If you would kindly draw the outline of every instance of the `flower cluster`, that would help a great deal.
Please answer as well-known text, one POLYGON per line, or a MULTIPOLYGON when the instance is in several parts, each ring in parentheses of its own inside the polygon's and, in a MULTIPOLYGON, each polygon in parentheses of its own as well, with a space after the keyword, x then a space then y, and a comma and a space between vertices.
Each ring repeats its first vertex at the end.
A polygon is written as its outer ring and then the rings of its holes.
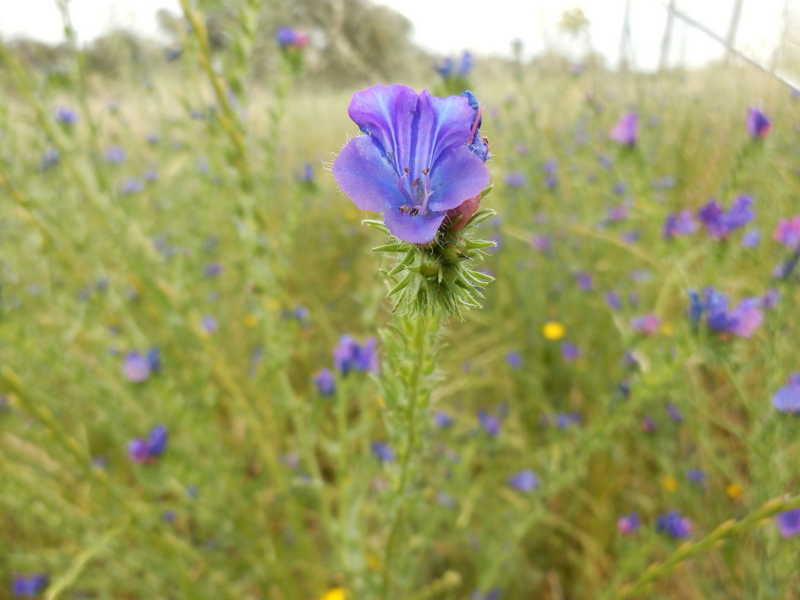
POLYGON ((665 533, 674 538, 684 538, 690 536, 693 528, 692 522, 687 518, 680 515, 677 511, 673 510, 657 517, 656 528, 657 532, 665 533))
POLYGON ((146 381, 152 373, 160 372, 161 364, 160 350, 156 347, 149 350, 143 355, 135 351, 129 352, 126 356, 123 365, 123 374, 127 380, 136 383, 140 383, 146 381))
POLYGON ((370 338, 365 341, 363 345, 359 344, 349 335, 343 335, 334 351, 334 365, 343 376, 347 376, 351 371, 368 372, 377 373, 379 368, 378 358, 376 349, 378 341, 374 338, 370 338))
POLYGON ((698 212, 698 217, 704 225, 712 239, 719 240, 725 239, 736 229, 744 226, 754 219, 754 214, 752 208, 752 197, 744 195, 737 198, 727 212, 713 199, 708 201, 698 212))
POLYGON ((721 333, 730 333, 742 337, 749 338, 761 324, 764 319, 760 309, 763 304, 762 298, 745 298, 733 309, 728 310, 728 299, 725 295, 708 286, 704 291, 704 299, 695 291, 689 291, 690 305, 688 311, 690 321, 693 327, 697 327, 704 312, 707 313, 707 323, 710 330, 721 333))
POLYGON ((457 69, 453 58, 449 57, 445 57, 439 64, 433 67, 444 79, 449 79, 455 76, 463 79, 468 77, 474 63, 473 55, 468 51, 464 51, 462 55, 457 69))
POLYGON ((29 577, 17 576, 15 577, 12 584, 12 594, 17 597, 34 597, 47 586, 49 579, 47 575, 41 574, 33 574, 29 577))
POLYGON ((617 123, 610 132, 611 139, 624 146, 632 148, 636 145, 638 130, 638 115, 635 113, 627 113, 621 117, 617 123))
POLYGON ((144 464, 152 464, 165 452, 168 441, 168 435, 167 428, 163 425, 156 425, 149 434, 147 439, 136 438, 129 443, 128 448, 129 455, 131 460, 137 463, 144 464))
POLYGON ((773 405, 778 411, 788 413, 800 414, 800 373, 794 373, 788 376, 786 385, 780 388, 773 396, 771 401, 773 405))
POLYGON ((303 49, 309 44, 309 37, 307 33, 303 31, 289 27, 283 26, 278 29, 275 35, 275 39, 281 48, 303 49))

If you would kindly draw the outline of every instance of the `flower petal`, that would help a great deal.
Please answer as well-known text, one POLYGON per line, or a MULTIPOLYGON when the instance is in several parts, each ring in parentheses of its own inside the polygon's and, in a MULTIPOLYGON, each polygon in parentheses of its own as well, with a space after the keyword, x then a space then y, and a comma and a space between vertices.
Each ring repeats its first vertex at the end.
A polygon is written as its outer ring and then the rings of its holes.
POLYGON ((411 134, 418 103, 418 94, 412 89, 406 86, 396 84, 387 87, 379 85, 354 93, 348 111, 350 118, 359 126, 361 130, 371 136, 382 148, 393 165, 398 177, 403 173, 403 168, 410 167, 411 134))
POLYGON ((388 211, 392 206, 400 207, 405 203, 405 198, 397 184, 398 178, 391 163, 384 157, 369 135, 362 135, 350 140, 335 159, 332 170, 335 179, 340 188, 355 204, 359 209, 380 212, 388 211))
POLYGON ((392 234, 401 240, 412 243, 421 244, 427 244, 433 240, 446 215, 446 212, 435 212, 423 214, 412 215, 395 207, 386 211, 384 217, 385 223, 392 234))
POLYGON ((440 156, 449 149, 453 149, 468 143, 476 112, 470 106, 467 97, 453 96, 445 98, 432 97, 428 90, 423 90, 420 95, 417 109, 419 116, 414 143, 414 153, 412 157, 412 172, 416 175, 425 168, 433 168, 440 156))
POLYGON ((434 211, 446 211, 457 207, 467 200, 482 192, 489 185, 490 175, 482 160, 470 151, 467 147, 462 145, 441 154, 431 174, 431 183, 433 192, 428 207, 434 211))

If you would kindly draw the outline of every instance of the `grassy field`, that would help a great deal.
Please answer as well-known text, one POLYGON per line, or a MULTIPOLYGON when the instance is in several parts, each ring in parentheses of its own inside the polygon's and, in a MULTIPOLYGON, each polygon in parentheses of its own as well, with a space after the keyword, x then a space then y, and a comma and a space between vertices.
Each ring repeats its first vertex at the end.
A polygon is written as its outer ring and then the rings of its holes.
MULTIPOLYGON (((797 273, 785 268, 799 239, 773 239, 779 221, 800 214, 800 101, 781 84, 738 66, 656 76, 589 70, 577 75, 534 66, 502 72, 478 62, 468 84, 482 102, 494 189, 483 202, 498 213, 479 227, 496 244, 483 266, 497 280, 486 288, 484 307, 430 328, 429 352, 416 364, 410 322, 390 313, 385 258, 371 252, 386 236, 359 223, 365 217, 337 188, 327 166, 357 128, 346 116, 351 91, 311 92, 297 85, 289 67, 246 99, 217 94, 197 60, 205 51, 197 44, 146 85, 82 81, 77 65, 64 83, 20 66, 6 53, 0 116, 0 599, 24 595, 19 578, 46 574, 50 583, 30 594, 47 598, 372 599, 791 599, 800 596, 799 537, 782 536, 773 515, 798 504, 764 503, 798 493, 798 420, 770 402, 799 366, 797 273), (748 297, 763 320, 746 333, 708 323, 707 287, 727 295, 731 309, 748 297), (696 214, 712 197, 727 209, 743 194, 752 197, 753 220, 714 239, 696 214), (404 429, 404 403, 383 396, 391 381, 421 368, 430 397, 404 429), (332 353, 345 333, 361 344, 376 337, 379 369, 336 372, 332 353), (621 116, 634 110, 640 119, 635 147, 622 146, 608 135, 621 116), (768 135, 755 139, 744 126, 750 106, 760 107, 773 123, 768 135), (695 231, 664 238, 665 220, 689 210, 695 231), (321 369, 333 369, 335 393, 327 395, 314 382, 321 369), (690 318, 690 290, 706 304, 702 318, 690 318), (168 432, 167 446, 147 436, 159 424, 168 432), (55 117, 59 105, 76 112, 74 124, 55 117), (626 589, 643 575, 653 585, 626 589)), ((439 85, 433 70, 429 81, 404 82, 418 90, 439 85)))

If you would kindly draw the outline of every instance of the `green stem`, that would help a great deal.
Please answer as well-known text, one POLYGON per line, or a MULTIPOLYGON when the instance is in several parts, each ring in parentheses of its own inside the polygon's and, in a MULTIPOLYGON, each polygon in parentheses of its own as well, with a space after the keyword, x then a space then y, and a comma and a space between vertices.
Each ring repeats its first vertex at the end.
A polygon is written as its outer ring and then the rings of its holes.
POLYGON ((386 600, 390 597, 393 575, 393 564, 397 540, 405 518, 405 495, 410 477, 411 459, 415 452, 418 442, 417 414, 422 400, 421 381, 426 360, 432 349, 428 347, 428 334, 433 325, 438 323, 438 316, 420 316, 414 322, 411 351, 413 361, 407 381, 408 396, 405 411, 407 438, 401 461, 400 474, 394 496, 397 505, 395 517, 392 523, 386 545, 382 584, 381 599, 386 600))

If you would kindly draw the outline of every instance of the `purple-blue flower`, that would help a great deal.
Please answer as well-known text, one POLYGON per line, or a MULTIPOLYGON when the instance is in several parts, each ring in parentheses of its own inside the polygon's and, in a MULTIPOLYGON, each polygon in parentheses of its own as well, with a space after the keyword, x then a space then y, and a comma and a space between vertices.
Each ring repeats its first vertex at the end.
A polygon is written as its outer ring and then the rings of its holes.
POLYGON ((127 178, 123 183, 120 189, 121 193, 125 194, 129 194, 141 192, 144 188, 142 181, 136 178, 127 178))
POLYGON ((522 188, 525 184, 525 178, 524 174, 517 172, 510 172, 505 175, 504 180, 506 184, 510 187, 515 188, 522 188))
POLYGON ((394 459, 394 453, 391 449, 388 444, 384 442, 372 442, 371 447, 373 454, 382 462, 392 462, 394 459))
POLYGON ((741 241, 742 246, 753 249, 759 245, 761 237, 758 229, 750 229, 742 236, 741 241))
POLYGON ((123 365, 123 372, 126 379, 135 383, 140 383, 145 381, 149 378, 151 371, 150 365, 146 357, 134 351, 126 355, 123 365))
POLYGON ((362 372, 370 371, 377 374, 379 368, 377 352, 377 340, 374 338, 370 338, 365 341, 363 345, 358 344, 350 335, 343 335, 334 351, 334 364, 337 370, 345 376, 354 370, 362 372))
POLYGON ((679 424, 683 422, 683 417, 676 405, 673 403, 669 403, 667 406, 667 412, 672 420, 679 424))
POLYGON ((622 302, 620 297, 618 293, 612 290, 606 293, 605 298, 607 305, 613 310, 620 310, 622 307, 622 302))
POLYGON ((480 411, 478 416, 480 425, 488 435, 493 437, 498 435, 500 427, 500 419, 497 415, 492 415, 484 411, 480 411))
POLYGON ((317 387, 318 391, 321 396, 332 396, 335 391, 335 380, 333 372, 326 368, 323 368, 314 375, 314 382, 317 387))
POLYGON ((800 216, 795 216, 790 219, 779 219, 773 234, 773 239, 783 244, 791 249, 796 249, 800 244, 800 216))
POLYGON ((746 129, 751 136, 755 138, 763 138, 768 134, 771 127, 771 123, 764 113, 756 107, 749 107, 746 119, 746 129))
POLYGON ((760 310, 761 300, 757 298, 744 298, 733 310, 727 310, 728 300, 726 296, 710 287, 706 287, 705 292, 706 301, 705 306, 708 316, 708 322, 709 328, 715 331, 726 333, 732 333, 741 337, 749 338, 761 324, 763 320, 763 316, 760 310))
POLYGON ((744 195, 737 198, 726 213, 715 200, 711 200, 698 211, 698 217, 705 226, 712 239, 718 240, 725 239, 735 229, 743 226, 752 221, 755 217, 752 207, 752 197, 744 195))
POLYGON ((694 329, 698 326, 704 310, 704 304, 699 293, 691 289, 688 293, 690 304, 688 310, 689 321, 694 329))
POLYGON ((697 225, 693 218, 691 211, 684 210, 679 213, 668 216, 663 229, 663 237, 669 239, 679 235, 690 235, 696 231, 697 225))
POLYGON ((630 147, 635 146, 637 139, 638 121, 638 117, 636 113, 629 113, 622 116, 615 126, 611 130, 610 135, 611 139, 623 145, 630 147))
POLYGON ((12 594, 17 597, 34 597, 47 586, 49 579, 47 575, 41 574, 32 574, 30 577, 16 576, 13 581, 12 586, 12 594))
POLYGON ((437 411, 434 415, 434 421, 438 428, 448 428, 453 426, 454 422, 453 418, 447 413, 443 411, 437 411))
POLYGON ((587 292, 592 290, 593 279, 591 274, 584 272, 580 272, 575 274, 575 278, 577 282, 578 286, 581 291, 587 292))
POLYGON ((209 315, 204 315, 202 318, 201 323, 204 330, 208 333, 213 333, 217 331, 218 327, 217 321, 213 316, 209 315))
POLYGON ((697 469, 688 469, 686 472, 686 476, 688 480, 692 482, 702 486, 704 484, 706 476, 703 470, 697 469))
POLYGON ((800 509, 793 509, 776 514, 776 522, 780 535, 785 538, 800 535, 800 509))
POLYGON ((665 533, 675 538, 683 538, 691 535, 692 529, 692 522, 687 518, 681 516, 677 511, 673 510, 662 515, 658 516, 656 526, 657 532, 665 533))
POLYGON ((348 113, 364 134, 351 139, 335 159, 332 171, 339 186, 359 209, 383 213, 386 225, 392 234, 406 242, 425 244, 433 241, 448 212, 479 196, 491 181, 488 170, 483 163, 488 157, 488 148, 479 136, 480 112, 472 94, 442 98, 434 97, 425 89, 419 94, 404 85, 377 86, 353 94, 348 113))
POLYGON ((441 62, 433 67, 443 78, 447 79, 451 77, 454 67, 454 60, 450 57, 444 57, 441 62))
POLYGON ((60 104, 56 109, 55 114, 55 118, 57 122, 70 126, 76 124, 78 121, 78 116, 76 112, 72 109, 64 106, 60 104))
POLYGON ((151 431, 147 440, 137 438, 129 442, 128 449, 129 457, 135 462, 142 464, 148 464, 152 463, 165 452, 168 441, 168 433, 165 425, 157 425, 151 431))
POLYGON ((800 414, 800 372, 789 375, 786 385, 780 388, 773 396, 771 401, 774 407, 780 412, 800 414))
POLYGON ((661 325, 661 320, 656 316, 652 314, 646 314, 632 318, 630 322, 631 327, 638 333, 646 335, 652 335, 656 333, 661 325))
POLYGON ((308 45, 309 41, 309 37, 307 33, 293 28, 284 26, 279 28, 275 34, 275 38, 281 48, 293 48, 300 49, 308 45))
POLYGON ((518 368, 522 366, 522 358, 519 352, 512 351, 506 354, 506 361, 510 366, 514 368, 518 368))
POLYGON ((539 484, 538 476, 531 469, 524 469, 512 475, 508 478, 508 484, 515 489, 524 493, 528 493, 538 488, 539 484))
POLYGON ((580 357, 580 352, 579 348, 575 345, 568 342, 563 342, 561 350, 563 358, 568 361, 575 360, 580 357))
POLYGON ((105 157, 108 162, 117 164, 125 162, 126 158, 126 153, 121 147, 117 146, 112 146, 107 149, 105 157))
POLYGON ((617 528, 620 533, 627 536, 631 535, 637 531, 640 525, 640 519, 637 513, 634 512, 630 514, 620 517, 617 522, 617 528))

